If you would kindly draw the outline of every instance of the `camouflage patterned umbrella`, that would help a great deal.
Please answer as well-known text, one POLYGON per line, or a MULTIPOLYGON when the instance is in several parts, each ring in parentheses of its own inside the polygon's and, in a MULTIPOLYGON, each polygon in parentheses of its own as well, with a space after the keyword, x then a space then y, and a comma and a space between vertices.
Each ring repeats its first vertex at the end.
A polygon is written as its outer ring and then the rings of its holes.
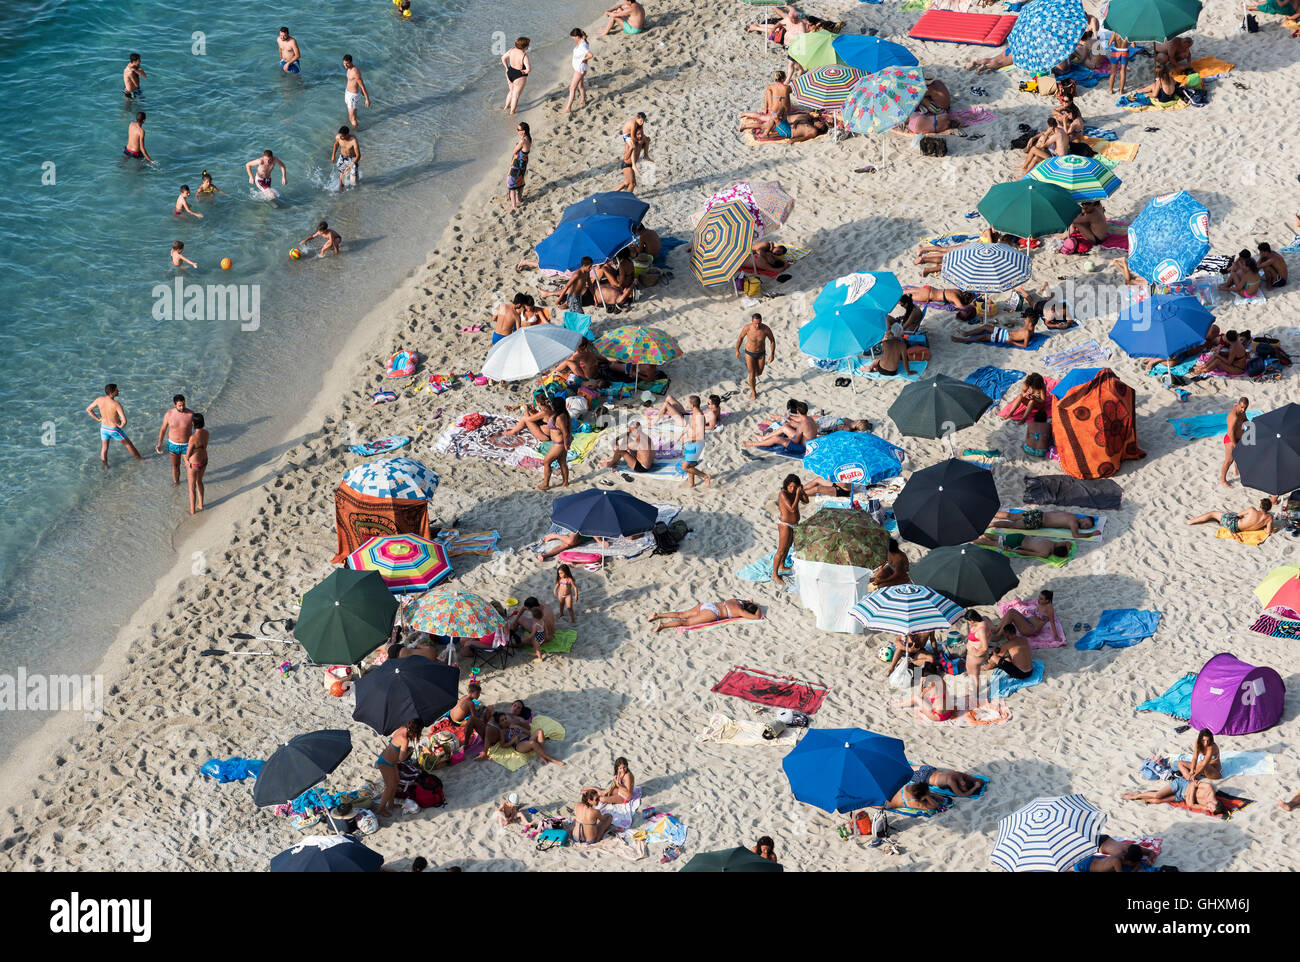
POLYGON ((889 535, 866 512, 854 509, 823 509, 801 522, 794 531, 793 548, 803 560, 836 565, 847 565, 865 568, 876 568, 886 560, 889 535))

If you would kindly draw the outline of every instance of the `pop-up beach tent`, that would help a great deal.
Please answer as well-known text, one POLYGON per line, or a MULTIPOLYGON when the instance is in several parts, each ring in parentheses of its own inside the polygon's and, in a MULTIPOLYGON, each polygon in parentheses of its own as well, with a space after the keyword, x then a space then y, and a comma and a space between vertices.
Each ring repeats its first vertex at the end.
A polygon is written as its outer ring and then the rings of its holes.
POLYGON ((1220 653, 1211 658, 1198 673, 1192 692, 1190 722, 1193 728, 1205 728, 1217 735, 1239 735, 1265 730, 1276 724, 1282 716, 1285 697, 1285 686, 1278 672, 1271 668, 1249 665, 1229 653, 1220 653))

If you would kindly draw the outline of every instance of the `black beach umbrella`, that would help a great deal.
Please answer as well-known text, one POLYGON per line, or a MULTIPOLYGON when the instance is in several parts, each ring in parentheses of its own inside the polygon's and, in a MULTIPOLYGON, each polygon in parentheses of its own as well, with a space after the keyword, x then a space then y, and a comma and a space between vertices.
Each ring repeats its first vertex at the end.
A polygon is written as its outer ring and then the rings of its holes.
POLYGON ((591 489, 554 499, 552 511, 552 522, 584 536, 613 538, 644 533, 653 528, 658 515, 657 509, 652 505, 624 492, 591 489))
POLYGON ((958 459, 950 459, 912 474, 893 505, 901 538, 930 548, 967 543, 983 534, 1001 504, 991 471, 978 465, 958 459))
POLYGON ((726 872, 777 873, 783 872, 783 867, 778 863, 766 859, 743 847, 737 847, 732 849, 695 854, 681 869, 682 872, 726 872))
POLYGON ((994 401, 975 385, 939 373, 934 377, 906 384, 886 413, 905 436, 937 439, 974 424, 994 401))
POLYGON ((1300 405, 1290 403, 1282 407, 1266 413, 1247 424, 1241 442, 1235 447, 1234 456, 1244 486, 1272 495, 1285 493, 1300 488, 1300 405))
POLYGON ((261 769, 254 787, 254 802, 259 807, 283 804, 291 801, 326 778, 350 753, 352 746, 350 733, 345 730, 320 730, 296 736, 279 747, 261 769))
POLYGON ((926 586, 965 607, 993 604, 1019 585, 1019 580, 1012 568, 1010 559, 998 552, 981 547, 968 544, 936 548, 910 566, 910 575, 914 583, 926 586))
POLYGON ((417 718, 425 725, 430 725, 457 703, 458 695, 459 669, 422 657, 417 656, 398 659, 391 658, 378 668, 363 675, 356 683, 353 719, 367 725, 381 735, 387 735, 417 718))
POLYGON ((270 860, 269 870, 273 872, 379 872, 384 860, 383 856, 353 838, 343 835, 323 836, 309 836, 293 847, 278 854, 270 860))

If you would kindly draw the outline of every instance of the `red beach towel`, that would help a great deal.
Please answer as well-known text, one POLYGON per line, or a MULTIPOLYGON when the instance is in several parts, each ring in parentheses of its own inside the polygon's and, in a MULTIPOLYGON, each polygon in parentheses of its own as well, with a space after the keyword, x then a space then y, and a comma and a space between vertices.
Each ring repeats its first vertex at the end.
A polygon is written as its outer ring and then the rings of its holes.
POLYGON ((793 709, 809 714, 816 713, 830 689, 824 686, 786 676, 779 676, 758 670, 734 665, 725 677, 710 689, 714 692, 737 697, 771 707, 793 709))

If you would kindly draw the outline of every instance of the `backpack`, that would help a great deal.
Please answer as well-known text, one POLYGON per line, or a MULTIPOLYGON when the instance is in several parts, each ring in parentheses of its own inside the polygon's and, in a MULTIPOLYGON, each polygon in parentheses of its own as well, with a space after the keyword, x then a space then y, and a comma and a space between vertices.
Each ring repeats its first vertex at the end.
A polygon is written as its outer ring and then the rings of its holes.
POLYGON ((564 829, 546 829, 537 836, 536 845, 538 851, 546 851, 558 847, 567 847, 569 840, 569 832, 564 829))
POLYGON ((445 794, 441 780, 435 775, 426 773, 419 776, 412 797, 421 808, 440 807, 446 804, 445 794))
POLYGON ((1061 253, 1066 254, 1087 254, 1092 248, 1092 242, 1083 237, 1079 232, 1072 232, 1069 236, 1063 243, 1061 249, 1061 253))
POLYGON ((1269 364, 1264 358, 1258 357, 1254 357, 1249 360, 1245 368, 1245 374, 1250 377, 1257 377, 1265 373, 1269 364))
POLYGON ((742 284, 742 293, 747 297, 756 298, 762 295, 762 282, 760 277, 750 275, 744 277, 742 284))
POLYGON ((947 143, 943 139, 936 137, 923 137, 920 142, 919 147, 922 154, 926 156, 937 157, 944 157, 948 154, 947 143))
POLYGON ((678 541, 666 523, 656 522, 651 532, 655 545, 651 555, 668 555, 676 552, 678 548, 678 541))

